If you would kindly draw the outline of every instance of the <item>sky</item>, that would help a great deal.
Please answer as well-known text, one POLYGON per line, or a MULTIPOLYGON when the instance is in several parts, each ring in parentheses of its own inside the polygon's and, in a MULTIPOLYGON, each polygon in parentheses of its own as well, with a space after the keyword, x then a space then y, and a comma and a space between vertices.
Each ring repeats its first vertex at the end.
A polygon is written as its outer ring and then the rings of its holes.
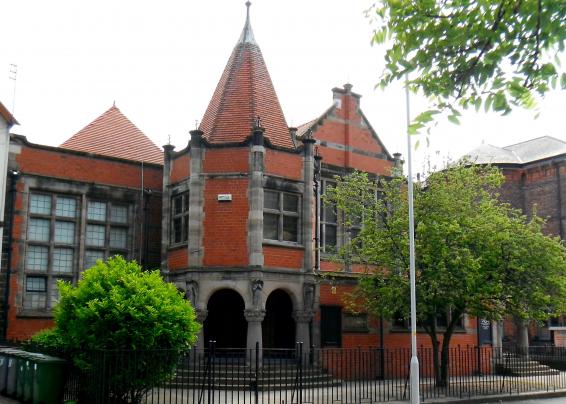
MULTIPOLYGON (((245 22, 246 7, 243 0, 163 0, 159 1, 139 0, 23 0, 3 2, 0 29, 0 100, 22 124, 13 128, 12 132, 25 135, 30 142, 57 146, 111 107, 113 103, 152 140, 160 147, 170 141, 179 150, 187 145, 190 131, 202 117, 245 22), (17 81, 11 80, 10 64, 17 64, 17 81)), ((253 0, 250 12, 255 38, 261 49, 289 126, 298 126, 319 116, 332 104, 332 88, 351 82, 354 91, 362 95, 361 108, 389 152, 407 154, 405 94, 401 83, 393 85, 384 91, 374 88, 384 67, 385 48, 370 45, 372 28, 363 11, 371 5, 372 0, 253 0)), ((557 91, 549 94, 539 105, 539 118, 531 111, 517 110, 505 117, 471 111, 463 116, 460 125, 442 122, 432 130, 428 147, 424 137, 413 151, 414 171, 419 172, 457 158, 483 143, 504 146, 545 135, 553 136, 566 141, 566 91, 557 91)), ((411 96, 411 116, 426 108, 426 100, 411 96)))

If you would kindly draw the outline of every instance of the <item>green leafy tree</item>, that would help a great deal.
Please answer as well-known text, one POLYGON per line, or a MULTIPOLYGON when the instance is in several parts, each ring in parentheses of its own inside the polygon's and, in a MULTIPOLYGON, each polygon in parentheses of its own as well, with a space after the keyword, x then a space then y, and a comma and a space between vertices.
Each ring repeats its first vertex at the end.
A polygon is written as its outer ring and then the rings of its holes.
MULTIPOLYGON (((33 342, 51 351, 58 351, 74 360, 75 364, 87 374, 112 376, 112 380, 104 380, 105 384, 110 387, 109 396, 118 402, 138 402, 148 389, 170 377, 175 370, 180 353, 187 350, 195 341, 200 326, 196 321, 193 309, 172 284, 164 282, 158 271, 146 272, 134 261, 127 262, 121 256, 114 256, 106 262, 98 261, 96 265, 84 272, 76 287, 62 281, 58 282, 60 301, 54 309, 55 328, 41 332, 33 337, 33 342)), ((91 378, 87 383, 96 381, 91 378)))
POLYGON ((461 109, 473 106, 478 110, 483 104, 485 109, 508 114, 513 106, 532 108, 535 104, 536 96, 543 95, 551 88, 566 88, 566 73, 560 71, 560 55, 564 48, 566 37, 566 2, 558 0, 379 0, 367 11, 376 26, 373 41, 377 43, 390 43, 385 59, 387 65, 379 83, 382 87, 411 73, 408 87, 415 91, 419 89, 432 100, 434 107, 415 118, 411 130, 416 131, 429 123, 436 113, 450 111, 449 119, 457 124, 461 109))
MULTIPOLYGON (((544 320, 566 310, 566 250, 558 238, 546 236, 542 233, 543 221, 535 215, 530 220, 497 198, 497 191, 504 178, 496 168, 490 167, 456 165, 440 172, 432 173, 424 183, 417 184, 414 191, 417 309, 417 322, 431 338, 435 373, 437 386, 444 387, 448 384, 449 347, 452 335, 464 314, 496 320, 510 314, 526 319, 544 320), (449 318, 444 328, 437 327, 437 318, 449 318)), ((362 218, 363 226, 359 235, 343 248, 339 255, 342 260, 353 260, 367 264, 367 274, 361 277, 357 290, 351 297, 352 302, 361 303, 374 315, 408 320, 410 311, 408 208, 405 178, 395 177, 391 181, 376 183, 362 173, 356 173, 344 179, 339 179, 335 188, 329 191, 329 197, 344 214, 345 218, 362 218), (375 198, 377 186, 383 198, 375 198)))

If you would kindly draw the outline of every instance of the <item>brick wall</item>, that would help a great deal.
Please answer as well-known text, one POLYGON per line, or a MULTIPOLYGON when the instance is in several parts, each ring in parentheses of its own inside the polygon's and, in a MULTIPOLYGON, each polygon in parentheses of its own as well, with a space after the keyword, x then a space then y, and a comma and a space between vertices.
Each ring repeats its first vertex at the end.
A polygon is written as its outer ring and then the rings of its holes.
POLYGON ((170 183, 174 184, 188 178, 190 175, 190 157, 188 153, 182 154, 176 157, 171 160, 170 177, 170 183))
POLYGON ((208 178, 205 183, 204 196, 204 258, 203 263, 207 266, 222 266, 226 267, 237 266, 244 266, 248 264, 247 232, 248 212, 248 202, 247 198, 248 178, 208 178), (232 194, 232 202, 219 202, 217 198, 218 194, 232 194))

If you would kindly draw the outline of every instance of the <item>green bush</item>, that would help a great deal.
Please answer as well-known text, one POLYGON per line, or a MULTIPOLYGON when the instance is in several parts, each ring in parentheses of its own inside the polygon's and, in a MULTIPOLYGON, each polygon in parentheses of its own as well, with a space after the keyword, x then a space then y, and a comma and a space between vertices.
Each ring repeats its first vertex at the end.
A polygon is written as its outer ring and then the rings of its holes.
MULTIPOLYGON (((105 386, 110 386, 107 394, 114 400, 126 402, 137 402, 147 390, 170 377, 174 371, 180 354, 194 344, 200 326, 196 321, 193 309, 172 284, 164 282, 158 271, 146 272, 135 262, 128 262, 117 255, 106 262, 98 261, 96 265, 84 272, 76 287, 64 282, 59 281, 60 302, 54 309, 55 328, 36 334, 32 339, 32 343, 51 353, 56 350, 73 359, 75 365, 87 375, 105 374, 105 386), (111 365, 112 369, 104 368, 111 365)), ((95 378, 88 377, 91 385, 95 378)))

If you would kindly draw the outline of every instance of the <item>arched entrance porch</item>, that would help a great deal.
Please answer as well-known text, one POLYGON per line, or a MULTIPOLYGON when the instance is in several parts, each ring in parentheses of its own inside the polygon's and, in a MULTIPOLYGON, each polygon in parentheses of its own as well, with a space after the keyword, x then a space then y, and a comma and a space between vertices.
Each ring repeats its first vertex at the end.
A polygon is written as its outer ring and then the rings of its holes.
POLYGON ((281 289, 277 289, 270 294, 266 302, 266 314, 263 323, 262 331, 263 337, 263 344, 264 348, 279 349, 291 349, 295 347, 295 321, 292 316, 293 312, 293 304, 289 295, 281 289))
POLYGON ((246 348, 247 322, 244 316, 244 310, 245 306, 242 298, 236 291, 229 289, 222 289, 215 292, 210 298, 207 305, 207 317, 203 325, 204 329, 204 340, 206 346, 210 340, 215 340, 217 348, 246 348))

